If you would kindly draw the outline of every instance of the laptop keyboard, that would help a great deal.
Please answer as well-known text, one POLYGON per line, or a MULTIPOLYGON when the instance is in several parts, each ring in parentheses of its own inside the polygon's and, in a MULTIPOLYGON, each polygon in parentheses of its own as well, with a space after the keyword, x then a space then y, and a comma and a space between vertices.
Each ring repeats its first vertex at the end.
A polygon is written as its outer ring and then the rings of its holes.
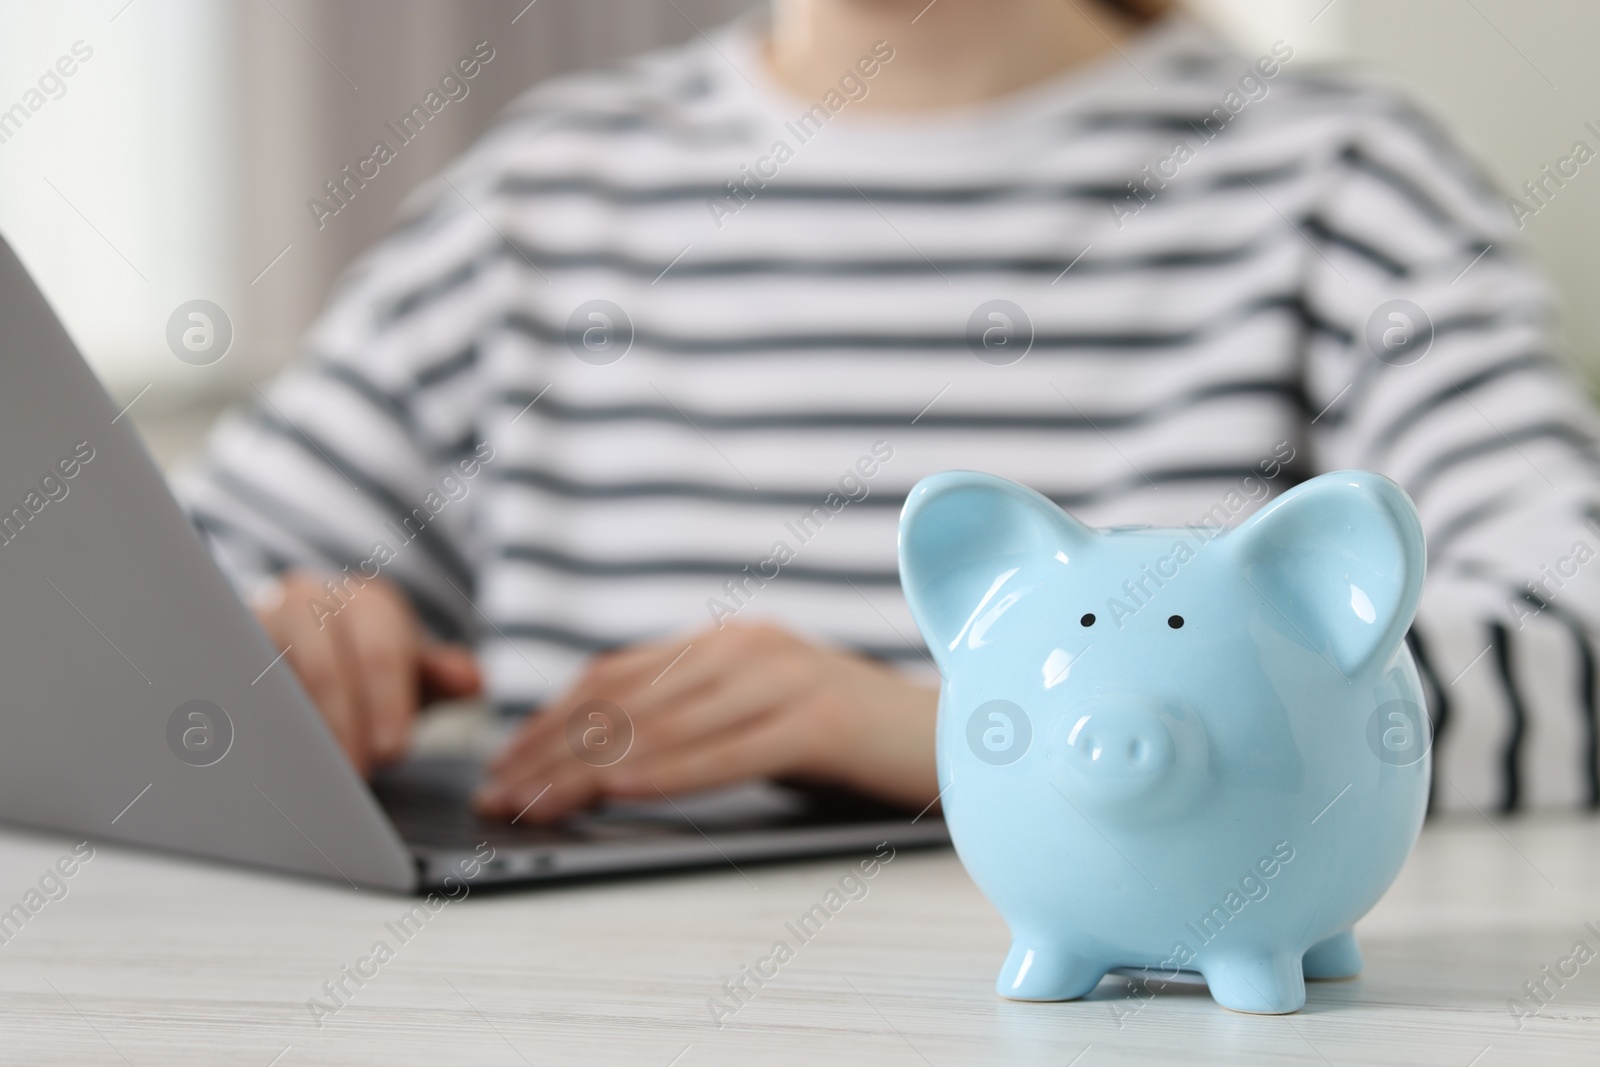
POLYGON ((811 827, 909 819, 907 813, 853 794, 821 789, 802 790, 772 783, 755 782, 669 799, 607 803, 597 810, 575 813, 553 826, 480 820, 471 809, 470 796, 481 776, 481 763, 466 757, 432 757, 412 760, 379 773, 372 781, 373 792, 405 841, 422 846, 471 849, 483 841, 497 848, 532 847, 580 843, 637 842, 686 836, 744 834, 796 826, 811 827))
POLYGON ((570 843, 593 839, 567 826, 543 826, 525 822, 512 823, 479 819, 471 807, 470 796, 479 776, 478 766, 470 760, 452 759, 416 760, 377 774, 372 781, 373 792, 405 841, 418 845, 469 848, 483 841, 497 847, 533 846, 570 843))

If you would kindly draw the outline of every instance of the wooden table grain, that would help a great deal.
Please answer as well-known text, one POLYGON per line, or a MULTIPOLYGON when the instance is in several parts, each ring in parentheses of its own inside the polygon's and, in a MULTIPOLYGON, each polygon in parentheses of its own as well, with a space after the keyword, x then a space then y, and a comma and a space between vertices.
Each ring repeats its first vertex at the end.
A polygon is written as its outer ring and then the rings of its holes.
POLYGON ((0 910, 22 901, 45 880, 44 903, 0 947, 0 1063, 73 1065, 560 1064, 696 1067, 713 1064, 1033 1064, 1084 1067, 1112 1063, 1490 1065, 1600 1062, 1600 959, 1580 965, 1571 954, 1579 941, 1600 952, 1600 821, 1578 817, 1450 820, 1430 824, 1399 881, 1358 930, 1369 966, 1358 980, 1312 984, 1305 1012, 1280 1018, 1227 1013, 1200 991, 1170 990, 1146 1001, 1115 977, 1079 1003, 1019 1004, 996 998, 991 985, 1006 948, 1005 928, 949 851, 900 852, 804 942, 790 926, 858 866, 850 857, 527 891, 474 893, 407 927, 395 925, 416 901, 103 845, 67 879, 45 878, 74 841, 13 830, 0 831, 0 910), (762 960, 769 977, 730 1011, 725 985, 762 960), (1519 1019, 1507 1005, 1541 979, 1552 994, 1537 1016, 1519 1019), (337 1004, 324 991, 361 960, 370 976, 337 1004), (770 954, 779 939, 794 949, 780 965, 770 954), (392 945, 392 959, 372 961, 379 939, 392 945), (1577 974, 1555 985, 1543 968, 1577 974), (313 997, 338 1010, 313 1012, 313 997))

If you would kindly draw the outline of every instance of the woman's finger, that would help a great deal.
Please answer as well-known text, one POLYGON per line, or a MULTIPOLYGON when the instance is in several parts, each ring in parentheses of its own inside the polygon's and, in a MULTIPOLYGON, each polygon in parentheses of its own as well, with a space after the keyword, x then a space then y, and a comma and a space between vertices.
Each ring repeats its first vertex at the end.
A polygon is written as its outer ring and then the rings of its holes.
POLYGON ((627 679, 639 674, 658 672, 672 661, 693 640, 692 636, 675 635, 670 637, 626 647, 598 655, 591 660, 579 680, 579 685, 587 681, 602 686, 615 684, 618 680, 627 679))
POLYGON ((600 782, 591 769, 580 765, 576 768, 565 768, 553 774, 527 780, 503 787, 482 791, 474 796, 474 808, 484 817, 546 825, 573 811, 591 805, 600 796, 600 782))
POLYGON ((793 698, 819 681, 817 657, 783 653, 795 640, 777 628, 762 626, 703 632, 680 644, 677 640, 612 655, 590 667, 570 691, 538 712, 490 763, 490 779, 478 793, 479 805, 498 810, 553 781, 562 782, 569 778, 610 780, 676 747, 709 743, 716 735, 793 698), (588 734, 602 730, 602 743, 627 745, 617 754, 583 743, 574 746, 574 730, 588 734), (574 715, 596 718, 595 726, 571 722, 574 715), (585 710, 586 703, 603 700, 614 707, 585 710))
POLYGON ((489 762, 488 769, 492 778, 514 767, 527 765, 545 757, 564 728, 565 719, 548 706, 529 714, 499 751, 489 762))
POLYGON ((801 655, 776 655, 737 665, 706 685, 659 709, 656 715, 640 718, 634 725, 634 749, 646 759, 663 750, 694 743, 793 700, 818 682, 815 663, 801 655))
POLYGON ((779 711, 743 721, 736 726, 698 742, 661 752, 620 773, 602 779, 606 792, 623 798, 676 793, 711 788, 749 779, 783 774, 793 769, 795 752, 807 746, 804 717, 779 711))
POLYGON ((521 791, 531 782, 542 782, 565 775, 592 776, 595 771, 633 758, 636 744, 633 721, 615 707, 585 711, 585 705, 579 705, 574 714, 583 715, 577 719, 544 711, 537 713, 540 721, 531 724, 496 760, 491 769, 491 777, 481 792, 486 796, 521 791))
MULTIPOLYGON (((649 671, 599 670, 591 667, 568 691, 539 709, 490 762, 491 775, 499 776, 510 769, 557 756, 560 750, 555 743, 556 735, 565 732, 573 715, 581 713, 584 705, 594 701, 605 701, 619 710, 610 712, 610 718, 624 718, 623 729, 628 732, 640 711, 636 705, 620 703, 616 698, 630 679, 646 677, 649 671)), ((649 656, 634 662, 650 668, 660 652, 658 648, 649 656)))
POLYGON ((285 657, 341 745, 359 772, 365 774, 370 767, 365 723, 352 686, 351 665, 347 662, 344 644, 338 638, 338 616, 316 619, 292 591, 278 616, 285 657))
POLYGON ((458 644, 438 642, 423 636, 417 649, 419 671, 424 700, 459 699, 475 696, 481 692, 483 684, 481 671, 472 649, 458 644))
POLYGON ((642 716, 653 714, 659 708, 679 702, 686 694, 702 688, 756 662, 769 662, 776 656, 805 647, 797 638, 774 624, 759 623, 709 629, 692 635, 680 645, 674 659, 666 663, 653 675, 619 691, 618 702, 642 716))
MULTIPOLYGON (((687 743, 701 735, 723 728, 745 716, 756 714, 818 682, 818 657, 800 652, 773 651, 776 643, 751 640, 748 636, 736 641, 712 642, 708 652, 664 694, 651 694, 652 681, 643 681, 630 691, 609 691, 614 710, 598 712, 603 719, 623 718, 622 724, 601 721, 603 742, 626 737, 632 746, 627 758, 636 762, 666 747, 687 743)), ((497 785, 510 785, 544 773, 568 759, 573 737, 557 738, 557 731, 567 732, 571 716, 583 713, 586 702, 603 698, 577 692, 539 713, 550 717, 539 729, 522 732, 494 762, 491 769, 497 785)), ((608 753, 586 748, 569 755, 592 765, 608 753)))
POLYGON ((599 694, 613 692, 589 681, 587 671, 568 691, 538 707, 489 762, 490 774, 497 774, 507 768, 527 762, 549 747, 552 736, 565 729, 569 719, 584 704, 597 699, 606 699, 599 694))
POLYGON ((371 595, 373 590, 363 590, 338 614, 338 635, 345 641, 352 667, 350 687, 362 709, 368 732, 371 755, 379 762, 392 762, 404 753, 418 708, 417 636, 414 620, 385 596, 371 595))

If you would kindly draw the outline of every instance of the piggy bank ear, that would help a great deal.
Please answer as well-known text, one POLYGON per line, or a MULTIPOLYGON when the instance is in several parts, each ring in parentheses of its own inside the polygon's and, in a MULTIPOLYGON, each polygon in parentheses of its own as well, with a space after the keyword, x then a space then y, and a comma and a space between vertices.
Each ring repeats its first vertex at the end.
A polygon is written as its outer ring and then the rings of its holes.
POLYGON ((1328 658, 1347 677, 1393 655, 1410 625, 1419 600, 1425 567, 1425 542, 1416 509, 1404 491, 1391 480, 1369 471, 1349 470, 1325 474, 1297 486, 1256 513, 1226 538, 1243 576, 1289 625, 1287 634, 1328 658))
POLYGON ((1064 513, 1047 498, 1019 484, 990 475, 967 471, 947 471, 924 478, 914 486, 904 506, 899 527, 899 556, 901 583, 916 622, 941 668, 962 633, 982 609, 1004 594, 1001 588, 1026 562, 1061 558, 1063 563, 1098 533, 1064 513))

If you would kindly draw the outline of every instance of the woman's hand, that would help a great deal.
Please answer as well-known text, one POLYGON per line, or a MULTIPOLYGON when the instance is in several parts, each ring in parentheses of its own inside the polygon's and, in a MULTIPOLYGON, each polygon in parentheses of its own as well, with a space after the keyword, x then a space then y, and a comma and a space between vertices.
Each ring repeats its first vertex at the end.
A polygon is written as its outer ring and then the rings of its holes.
POLYGON ((534 714, 491 765, 491 778, 475 798, 481 814, 548 822, 604 797, 649 797, 716 786, 751 778, 788 776, 841 784, 919 809, 937 797, 934 749, 936 690, 911 683, 891 669, 854 654, 813 645, 772 624, 731 624, 678 639, 645 645, 597 657, 565 695, 534 714), (625 723, 590 726, 586 703, 604 700, 621 710, 625 723), (613 763, 602 745, 626 740, 628 722, 632 730, 631 747, 613 763), (590 728, 609 732, 595 749, 585 749, 581 739, 590 728), (576 712, 581 718, 569 744, 569 720, 576 712))
POLYGON ((366 775, 376 765, 397 760, 405 753, 418 708, 428 700, 464 697, 477 693, 481 684, 476 662, 468 648, 435 642, 425 634, 408 599, 395 585, 379 577, 334 597, 324 587, 325 576, 303 571, 290 572, 254 598, 253 607, 258 620, 285 657, 356 769, 366 775))

